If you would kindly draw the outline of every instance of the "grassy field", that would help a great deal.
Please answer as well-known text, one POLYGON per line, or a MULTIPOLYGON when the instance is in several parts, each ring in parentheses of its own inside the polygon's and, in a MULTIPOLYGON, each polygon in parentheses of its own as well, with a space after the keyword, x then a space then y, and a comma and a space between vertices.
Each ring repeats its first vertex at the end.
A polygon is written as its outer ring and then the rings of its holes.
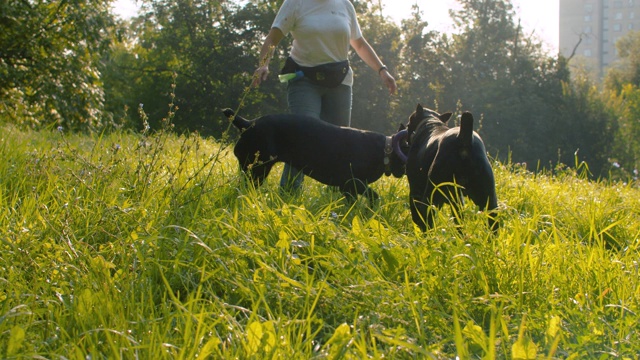
POLYGON ((640 356, 640 276, 638 267, 640 239, 640 191, 637 184, 588 181, 568 168, 550 175, 532 174, 516 164, 494 163, 500 207, 501 230, 493 236, 486 228, 486 217, 467 202, 461 232, 455 227, 448 209, 438 212, 435 229, 421 234, 410 221, 407 179, 384 178, 373 185, 383 198, 380 205, 371 209, 363 199, 349 205, 336 192, 308 178, 301 196, 280 196, 277 187, 280 166, 262 189, 244 186, 231 150, 212 140, 161 133, 152 136, 118 133, 101 136, 68 135, 61 131, 30 132, 4 125, 0 130, 0 358, 268 359, 272 358, 387 359, 563 359, 606 358, 635 359, 640 356))

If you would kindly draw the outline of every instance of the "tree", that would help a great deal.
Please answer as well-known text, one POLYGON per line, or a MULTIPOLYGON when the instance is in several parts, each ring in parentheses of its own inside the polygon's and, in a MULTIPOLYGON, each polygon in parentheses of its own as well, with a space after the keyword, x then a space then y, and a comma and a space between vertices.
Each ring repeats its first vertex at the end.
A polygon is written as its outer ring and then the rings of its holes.
POLYGON ((618 141, 613 144, 615 150, 613 157, 618 165, 629 172, 634 172, 637 178, 637 172, 640 167, 640 32, 635 31, 627 34, 618 40, 616 44, 619 59, 607 73, 605 79, 605 89, 610 95, 611 100, 615 103, 620 110, 619 123, 619 130, 617 136, 618 141))
MULTIPOLYGON (((110 72, 109 83, 120 84, 117 75, 123 72, 129 80, 129 100, 123 98, 130 110, 129 116, 135 118, 135 109, 143 103, 152 127, 156 127, 168 113, 169 94, 175 84, 175 104, 178 108, 173 121, 178 131, 198 131, 204 134, 221 135, 228 127, 228 121, 222 116, 221 109, 229 107, 237 109, 247 118, 263 114, 285 111, 282 85, 277 80, 277 76, 273 76, 258 89, 249 88, 254 70, 258 65, 259 47, 269 29, 279 5, 276 1, 260 0, 249 2, 241 6, 232 1, 183 0, 175 1, 158 1, 144 0, 143 5, 143 14, 131 24, 131 31, 136 33, 137 40, 129 47, 122 43, 111 55, 112 67, 119 70, 110 72)), ((272 72, 277 74, 282 56, 275 56, 276 60, 272 64, 272 72)), ((109 87, 108 92, 112 94, 119 89, 109 87)), ((280 54, 284 47, 275 50, 280 54)))
POLYGON ((617 112, 607 103, 607 99, 590 80, 589 76, 586 72, 574 74, 572 80, 563 83, 563 93, 556 120, 551 125, 550 135, 560 152, 558 160, 565 164, 573 165, 576 157, 578 161, 587 163, 592 174, 597 177, 606 176, 611 166, 609 160, 614 154, 615 137, 618 127, 617 112))
POLYGON ((626 84, 640 85, 640 32, 636 31, 631 31, 619 39, 616 43, 617 52, 619 59, 614 63, 612 67, 607 73, 605 79, 605 88, 616 92, 620 92, 626 84))
MULTIPOLYGON (((387 89, 380 80, 379 76, 357 56, 354 50, 350 52, 350 63, 354 73, 352 122, 351 126, 386 133, 396 131, 400 122, 405 120, 404 116, 398 118, 397 100, 395 96, 390 97, 387 89)), ((365 1, 358 1, 354 3, 363 35, 372 46, 384 64, 388 66, 391 72, 395 74, 399 68, 402 45, 400 29, 392 22, 377 13, 380 9, 378 1, 369 0, 365 1)))
POLYGON ((401 64, 398 71, 398 83, 400 96, 399 109, 406 118, 418 103, 441 112, 453 110, 455 106, 457 99, 444 92, 452 81, 451 62, 452 58, 448 52, 449 40, 447 36, 434 31, 428 30, 428 23, 422 19, 421 11, 418 5, 414 5, 411 18, 403 20, 401 28, 404 41, 400 58, 401 64))
MULTIPOLYGON (((400 28, 383 17, 375 0, 354 0, 363 33, 398 80, 399 95, 390 98, 378 78, 352 51, 350 60, 356 77, 353 106, 353 126, 387 133, 396 129, 398 122, 403 122, 418 102, 441 111, 471 110, 479 120, 474 128, 482 134, 491 155, 517 162, 527 162, 535 169, 540 165, 553 167, 558 162, 573 164, 576 150, 580 161, 586 161, 596 175, 609 168, 617 122, 608 102, 588 82, 571 78, 567 59, 549 57, 542 49, 542 41, 526 35, 515 21, 511 2, 507 0, 459 0, 463 10, 452 13, 458 32, 450 37, 430 31, 416 4, 412 18, 405 20, 400 28)), ((285 88, 275 77, 286 57, 291 38, 287 37, 276 49, 271 65, 273 75, 257 89, 249 88, 253 71, 258 65, 259 49, 283 0, 253 0, 239 4, 231 0, 210 1, 204 0, 143 0, 143 13, 126 28, 112 52, 103 58, 107 105, 111 111, 121 113, 126 104, 129 109, 129 118, 134 118, 138 105, 143 103, 152 127, 156 127, 169 110, 166 105, 171 102, 179 108, 173 121, 179 131, 198 131, 205 134, 222 135, 230 124, 220 113, 221 108, 232 107, 247 118, 286 111, 285 88)))
POLYGON ((110 45, 113 18, 109 11, 110 0, 25 1, 8 0, 0 3, 0 85, 0 112, 6 117, 29 126, 40 126, 56 124, 73 129, 91 129, 101 126, 104 114, 103 109, 104 98, 97 61, 110 45))
POLYGON ((569 76, 568 63, 561 57, 555 59, 548 57, 542 50, 542 42, 532 36, 525 36, 520 25, 515 22, 513 8, 510 1, 494 0, 460 0, 461 10, 452 13, 458 31, 448 45, 450 80, 444 82, 444 91, 450 98, 443 102, 453 108, 452 101, 460 102, 463 108, 477 114, 482 122, 475 127, 483 136, 488 149, 492 155, 518 162, 526 162, 535 170, 541 167, 555 166, 557 162, 573 165, 577 149, 581 161, 587 161, 596 174, 608 167, 607 156, 611 154, 608 142, 612 141, 612 132, 615 127, 615 120, 599 111, 594 111, 602 102, 585 82, 573 84, 569 76))
POLYGON ((621 112, 619 120, 619 130, 617 136, 617 141, 613 143, 615 158, 617 165, 627 172, 627 176, 634 172, 636 179, 638 176, 638 171, 640 168, 640 89, 637 85, 630 83, 625 83, 618 94, 614 93, 613 98, 620 104, 621 112))

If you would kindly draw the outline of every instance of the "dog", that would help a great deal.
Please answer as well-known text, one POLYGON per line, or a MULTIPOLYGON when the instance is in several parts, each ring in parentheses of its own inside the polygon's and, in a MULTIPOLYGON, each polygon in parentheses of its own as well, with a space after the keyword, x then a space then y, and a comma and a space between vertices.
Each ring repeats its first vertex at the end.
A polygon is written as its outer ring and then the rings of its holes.
POLYGON ((273 167, 278 162, 284 162, 300 170, 306 175, 324 184, 338 187, 347 198, 356 199, 358 194, 366 196, 372 204, 379 199, 379 195, 368 186, 380 178, 383 174, 399 178, 404 177, 407 147, 406 142, 407 131, 400 131, 391 137, 375 132, 345 127, 340 127, 312 117, 292 114, 282 114, 266 115, 250 121, 237 115, 230 109, 224 109, 223 113, 241 132, 239 140, 235 144, 234 153, 238 160, 242 171, 250 177, 256 186, 260 186, 273 167))
POLYGON ((433 227, 434 213, 432 207, 441 208, 444 203, 450 204, 458 222, 464 194, 468 196, 479 208, 489 210, 488 226, 495 232, 499 226, 496 219, 497 200, 494 175, 482 139, 473 129, 473 116, 468 111, 462 114, 460 127, 449 128, 447 124, 452 114, 448 113, 441 114, 425 108, 418 104, 415 111, 411 114, 407 128, 409 148, 407 157, 406 170, 410 191, 410 207, 413 221, 423 232, 433 227))

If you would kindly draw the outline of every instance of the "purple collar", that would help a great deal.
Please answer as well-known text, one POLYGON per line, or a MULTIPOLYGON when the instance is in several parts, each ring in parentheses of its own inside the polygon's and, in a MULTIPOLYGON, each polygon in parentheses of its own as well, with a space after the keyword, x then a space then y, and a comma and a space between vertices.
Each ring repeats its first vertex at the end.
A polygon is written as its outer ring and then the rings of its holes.
POLYGON ((385 150, 384 162, 385 166, 390 166, 390 154, 395 153, 402 162, 405 163, 407 162, 407 157, 400 148, 400 143, 406 140, 408 136, 408 130, 404 129, 393 135, 386 138, 385 147, 384 152, 385 150))

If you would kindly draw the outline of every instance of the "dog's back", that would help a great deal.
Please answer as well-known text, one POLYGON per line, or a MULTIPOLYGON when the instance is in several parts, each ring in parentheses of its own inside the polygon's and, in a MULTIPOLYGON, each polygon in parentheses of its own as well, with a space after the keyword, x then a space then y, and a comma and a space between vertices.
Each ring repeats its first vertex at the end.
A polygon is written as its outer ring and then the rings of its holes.
MULTIPOLYGON (((247 171, 251 168, 252 178, 264 179, 275 162, 285 162, 302 171, 306 175, 325 184, 343 188, 355 179, 364 184, 372 183, 380 178, 385 172, 385 151, 386 136, 375 132, 337 126, 312 117, 290 114, 265 115, 254 120, 247 120, 235 114, 227 108, 223 113, 228 117, 233 117, 233 124, 241 130, 241 135, 234 148, 234 152, 243 170, 247 171)), ((396 178, 404 175, 404 168, 396 154, 392 154, 391 171, 396 178)))

